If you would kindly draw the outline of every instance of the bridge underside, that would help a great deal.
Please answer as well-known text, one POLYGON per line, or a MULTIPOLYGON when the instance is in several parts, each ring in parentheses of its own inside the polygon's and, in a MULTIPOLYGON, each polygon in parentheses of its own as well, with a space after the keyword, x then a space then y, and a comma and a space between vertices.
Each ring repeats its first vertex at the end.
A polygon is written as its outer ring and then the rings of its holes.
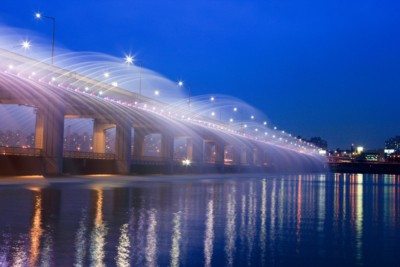
MULTIPOLYGON (((314 172, 321 169, 320 162, 316 161, 310 161, 305 165, 303 161, 301 164, 286 166, 281 166, 272 164, 268 165, 241 165, 206 163, 194 163, 185 165, 177 161, 149 160, 133 160, 129 162, 129 170, 127 174, 194 174, 217 173, 266 173, 283 172, 314 172)), ((0 176, 38 175, 53 176, 46 173, 46 160, 41 156, 11 155, 0 155, 0 176)), ((120 174, 117 160, 113 159, 75 158, 68 158, 64 157, 62 161, 62 171, 61 175, 75 175, 98 174, 120 174)))

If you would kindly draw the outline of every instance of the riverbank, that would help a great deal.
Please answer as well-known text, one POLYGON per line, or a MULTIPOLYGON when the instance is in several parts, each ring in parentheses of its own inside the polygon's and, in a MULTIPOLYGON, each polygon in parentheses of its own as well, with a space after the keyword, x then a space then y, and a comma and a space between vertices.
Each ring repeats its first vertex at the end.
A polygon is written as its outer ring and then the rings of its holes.
POLYGON ((330 170, 333 172, 344 173, 360 173, 383 174, 400 174, 400 163, 380 162, 345 162, 341 163, 329 163, 330 170))

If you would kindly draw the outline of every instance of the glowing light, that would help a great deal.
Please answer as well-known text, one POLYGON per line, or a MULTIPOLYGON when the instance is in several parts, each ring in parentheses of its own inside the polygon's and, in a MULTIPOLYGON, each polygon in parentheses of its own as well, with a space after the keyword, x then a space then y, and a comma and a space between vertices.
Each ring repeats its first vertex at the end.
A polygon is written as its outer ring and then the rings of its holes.
POLYGON ((103 92, 101 91, 100 90, 99 95, 103 95, 103 92))
POLYGON ((237 112, 238 109, 236 108, 238 107, 234 107, 233 110, 235 112, 237 112))
POLYGON ((153 92, 155 93, 154 94, 157 96, 161 93, 157 90, 153 92))
POLYGON ((35 17, 38 19, 41 19, 42 16, 41 13, 35 13, 35 17))
POLYGON ((9 65, 9 69, 13 69, 15 67, 13 65, 9 65))
POLYGON ((256 128, 255 131, 258 132, 258 128, 256 128))
POLYGON ((267 125, 267 122, 265 121, 264 120, 263 125, 267 125))
POLYGON ((22 48, 26 49, 30 49, 31 45, 31 43, 30 42, 26 40, 27 41, 23 41, 21 44, 22 48))
POLYGON ((90 88, 86 86, 85 89, 85 91, 88 91, 89 89, 90 88))
POLYGON ((212 102, 216 99, 212 96, 210 99, 211 102, 212 100, 212 102))
POLYGON ((118 82, 112 82, 112 84, 115 88, 116 87, 118 86, 118 82))
POLYGON ((277 127, 276 126, 272 129, 277 130, 277 127))
POLYGON ((247 128, 247 124, 244 124, 244 128, 247 128))
POLYGON ((36 72, 32 72, 32 76, 35 76, 36 74, 36 72))
POLYGON ((102 75, 106 78, 108 78, 110 76, 108 72, 106 72, 102 75))
POLYGON ((229 119, 230 122, 234 122, 234 119, 232 118, 229 119))
POLYGON ((182 87, 184 83, 182 82, 184 81, 179 81, 178 84, 181 88, 182 87))
POLYGON ((211 112, 211 116, 215 116, 215 112, 211 112))
POLYGON ((128 65, 133 64, 134 60, 135 61, 133 57, 130 55, 126 55, 125 58, 125 63, 130 64, 128 65))
POLYGON ((54 82, 56 79, 57 78, 53 77, 50 79, 54 82))
POLYGON ((254 119, 255 118, 254 115, 250 115, 252 116, 249 118, 254 119))
POLYGON ((188 159, 184 159, 186 160, 182 160, 182 164, 185 166, 189 166, 191 163, 192 162, 188 159))

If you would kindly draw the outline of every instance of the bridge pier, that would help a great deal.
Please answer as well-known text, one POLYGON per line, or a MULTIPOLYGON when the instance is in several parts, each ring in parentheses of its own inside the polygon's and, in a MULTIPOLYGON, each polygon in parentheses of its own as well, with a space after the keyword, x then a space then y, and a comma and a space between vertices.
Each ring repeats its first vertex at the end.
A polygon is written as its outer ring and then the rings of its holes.
POLYGON ((131 128, 132 123, 129 119, 125 118, 117 123, 116 126, 115 148, 116 170, 118 174, 130 174, 131 152, 131 140, 132 126, 131 128))
POLYGON ((173 164, 174 144, 174 136, 168 133, 161 133, 161 156, 165 161, 167 165, 167 170, 166 168, 167 173, 173 173, 173 164))
POLYGON ((106 151, 105 147, 106 139, 106 133, 105 135, 106 130, 115 127, 115 125, 114 124, 104 123, 97 119, 95 119, 93 129, 94 127, 93 134, 93 152, 98 153, 105 153, 106 151))
POLYGON ((38 108, 36 115, 35 138, 35 147, 42 150, 43 164, 43 174, 47 176, 61 175, 63 168, 63 138, 64 124, 65 106, 61 102, 55 101, 56 103, 49 102, 47 106, 38 108))

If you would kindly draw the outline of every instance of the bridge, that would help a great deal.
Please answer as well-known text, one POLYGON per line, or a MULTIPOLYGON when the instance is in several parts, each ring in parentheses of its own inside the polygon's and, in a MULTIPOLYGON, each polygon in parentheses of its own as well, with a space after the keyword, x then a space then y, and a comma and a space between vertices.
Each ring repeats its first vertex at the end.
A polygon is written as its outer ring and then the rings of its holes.
MULTIPOLYGON (((20 148, 0 147, 0 164, 4 174, 32 174, 59 175, 63 173, 112 173, 125 174, 145 172, 175 173, 179 172, 234 171, 256 171, 297 169, 310 170, 321 167, 321 161, 316 148, 299 140, 290 140, 279 138, 271 140, 260 133, 246 131, 242 128, 235 127, 181 107, 161 102, 107 83, 18 54, 0 48, 0 104, 15 104, 34 107, 36 111, 35 148, 20 148), (91 152, 63 151, 64 129, 64 120, 72 118, 93 118, 93 148, 91 152), (161 143, 157 157, 144 154, 145 138, 152 134, 160 134, 161 143), (106 130, 115 127, 115 153, 106 153, 105 141, 106 130), (178 139, 185 140, 186 155, 178 157, 174 150, 174 144, 178 139)), ((0 129, 6 129, 0 118, 0 129)))

